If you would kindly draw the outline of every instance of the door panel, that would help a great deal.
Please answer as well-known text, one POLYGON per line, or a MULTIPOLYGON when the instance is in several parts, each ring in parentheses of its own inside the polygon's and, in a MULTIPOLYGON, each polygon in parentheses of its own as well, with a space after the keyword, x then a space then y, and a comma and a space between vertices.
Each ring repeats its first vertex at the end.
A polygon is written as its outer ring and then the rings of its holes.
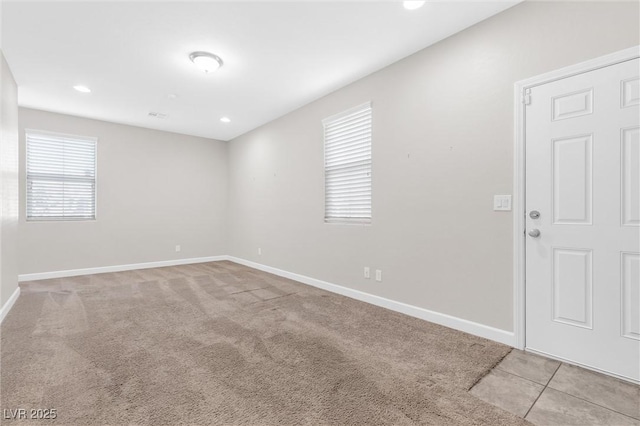
POLYGON ((572 93, 559 96, 553 98, 553 120, 558 120, 572 118, 593 113, 593 88, 572 93))
POLYGON ((640 104, 640 78, 634 78, 622 81, 622 86, 621 107, 629 107, 634 106, 640 104))
POLYGON ((640 226, 640 127, 632 127, 622 130, 622 149, 621 167, 622 173, 622 204, 621 208, 622 214, 622 224, 626 226, 640 226))
POLYGON ((553 140, 553 178, 553 200, 554 224, 591 224, 592 201, 592 135, 581 135, 553 140))
POLYGON ((526 231, 539 230, 539 236, 526 236, 526 347, 636 381, 640 380, 640 154, 640 60, 636 59, 532 88, 531 101, 526 110, 526 231), (534 209, 541 214, 533 219, 529 214, 534 209))
POLYGON ((640 340, 640 308, 637 302, 640 298, 640 256, 636 253, 622 253, 622 259, 621 264, 622 272, 622 307, 623 311, 622 318, 622 335, 628 338, 640 340))
POLYGON ((592 328, 593 307, 592 298, 592 250, 553 248, 553 264, 552 268, 553 274, 553 298, 552 302, 554 315, 554 321, 585 328, 592 328))

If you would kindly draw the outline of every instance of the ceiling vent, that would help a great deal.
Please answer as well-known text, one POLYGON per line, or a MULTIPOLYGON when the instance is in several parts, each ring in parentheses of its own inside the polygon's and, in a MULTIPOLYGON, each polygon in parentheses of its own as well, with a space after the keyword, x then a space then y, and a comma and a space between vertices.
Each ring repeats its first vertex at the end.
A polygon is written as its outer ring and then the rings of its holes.
POLYGON ((163 113, 155 112, 150 112, 149 111, 148 116, 153 117, 158 119, 162 119, 162 120, 167 118, 167 114, 163 113))

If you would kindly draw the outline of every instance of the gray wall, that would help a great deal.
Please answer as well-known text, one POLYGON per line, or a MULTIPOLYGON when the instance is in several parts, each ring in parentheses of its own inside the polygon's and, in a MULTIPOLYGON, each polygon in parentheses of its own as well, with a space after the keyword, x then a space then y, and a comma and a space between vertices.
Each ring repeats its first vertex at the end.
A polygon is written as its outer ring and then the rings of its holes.
POLYGON ((229 254, 257 262, 505 330, 513 330, 512 275, 512 213, 491 211, 493 194, 511 194, 513 174, 513 84, 519 80, 639 44, 638 2, 617 3, 553 2, 526 2, 230 142, 229 149, 229 254), (323 160, 322 119, 369 100, 373 101, 373 217, 372 226, 348 226, 323 223, 323 160), (383 283, 363 279, 363 266, 383 270, 383 283))
POLYGON ((25 129, 33 129, 94 137, 98 137, 97 170, 97 221, 27 222, 25 216, 24 197, 21 197, 21 211, 19 227, 19 272, 23 274, 218 255, 227 254, 225 226, 227 204, 227 143, 218 141, 28 109, 20 108, 20 193, 25 194, 25 129), (181 252, 175 253, 175 245, 181 245, 181 252))
POLYGON ((1 94, 0 115, 0 241, 0 306, 1 308, 18 287, 17 250, 18 208, 18 119, 17 86, 12 74, 1 50, 0 51, 0 90, 1 94))

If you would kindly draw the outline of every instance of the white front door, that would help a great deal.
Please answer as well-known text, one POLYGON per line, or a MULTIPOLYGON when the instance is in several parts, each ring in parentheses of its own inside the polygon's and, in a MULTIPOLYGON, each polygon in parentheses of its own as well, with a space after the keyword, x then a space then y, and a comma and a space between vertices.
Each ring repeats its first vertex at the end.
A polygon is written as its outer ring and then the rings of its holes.
POLYGON ((531 88, 526 114, 526 344, 526 348, 636 381, 640 380, 640 70, 640 60, 636 59, 531 88))

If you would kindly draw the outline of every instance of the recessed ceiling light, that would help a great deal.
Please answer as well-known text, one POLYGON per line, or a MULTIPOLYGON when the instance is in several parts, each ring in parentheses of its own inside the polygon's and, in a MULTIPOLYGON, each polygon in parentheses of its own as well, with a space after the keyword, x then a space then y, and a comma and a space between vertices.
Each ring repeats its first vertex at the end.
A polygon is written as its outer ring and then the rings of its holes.
POLYGON ((416 1, 410 0, 412 1, 404 1, 403 4, 404 8, 408 10, 414 10, 418 9, 424 5, 426 1, 416 1))
POLYGON ((220 118, 220 121, 224 123, 229 123, 231 121, 230 118, 229 118, 225 116, 225 117, 220 118))
POLYGON ((90 93, 91 91, 88 87, 80 85, 77 85, 72 87, 77 91, 84 93, 90 93))
POLYGON ((191 60, 198 68, 207 73, 215 71, 223 65, 223 62, 221 58, 211 53, 207 52, 198 51, 190 54, 189 57, 191 60))

